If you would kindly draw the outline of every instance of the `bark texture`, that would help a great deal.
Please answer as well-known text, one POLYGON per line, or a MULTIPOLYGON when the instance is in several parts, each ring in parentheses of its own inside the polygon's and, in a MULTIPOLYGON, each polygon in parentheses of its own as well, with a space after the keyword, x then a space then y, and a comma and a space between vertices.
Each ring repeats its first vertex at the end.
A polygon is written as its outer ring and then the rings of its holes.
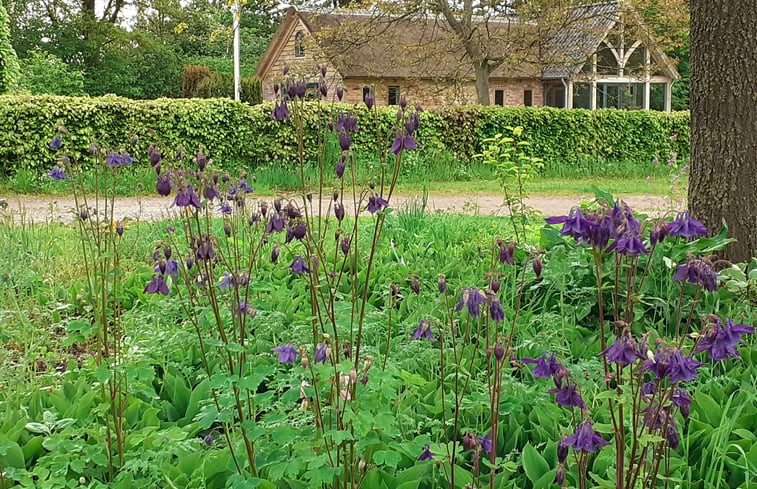
POLYGON ((757 77, 757 0, 690 0, 691 16, 691 171, 689 189, 689 205, 693 216, 703 222, 712 233, 716 233, 724 219, 729 227, 729 234, 738 240, 725 250, 723 257, 733 262, 746 262, 757 254, 757 77))

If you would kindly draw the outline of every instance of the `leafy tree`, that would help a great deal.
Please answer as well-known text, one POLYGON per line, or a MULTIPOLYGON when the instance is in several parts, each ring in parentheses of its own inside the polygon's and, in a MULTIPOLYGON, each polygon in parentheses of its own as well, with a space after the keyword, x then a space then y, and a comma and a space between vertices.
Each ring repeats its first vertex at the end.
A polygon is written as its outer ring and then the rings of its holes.
POLYGON ((29 53, 26 59, 21 60, 21 73, 19 87, 33 94, 84 95, 84 78, 82 72, 74 69, 52 54, 34 51, 29 53))
POLYGON ((748 262, 757 252, 757 170, 754 165, 757 152, 757 91, 753 78, 757 70, 757 57, 753 48, 757 43, 757 26, 753 15, 757 10, 757 0, 691 0, 691 171, 689 191, 689 203, 693 215, 713 231, 718 230, 724 219, 730 228, 730 234, 738 240, 725 250, 725 257, 733 262, 748 262))
POLYGON ((15 52, 10 40, 10 31, 8 27, 8 13, 0 0, 0 93, 4 93, 13 89, 16 87, 20 74, 19 63, 15 52))

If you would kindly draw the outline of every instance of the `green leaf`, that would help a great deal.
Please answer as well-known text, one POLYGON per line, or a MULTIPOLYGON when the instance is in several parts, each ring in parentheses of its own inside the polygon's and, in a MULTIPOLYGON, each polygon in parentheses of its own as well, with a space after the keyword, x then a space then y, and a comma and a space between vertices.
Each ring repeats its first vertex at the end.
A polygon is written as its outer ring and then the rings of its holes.
POLYGON ((529 443, 527 443, 523 450, 522 459, 523 466, 527 476, 532 483, 534 483, 541 478, 550 470, 549 466, 543 456, 529 443))
POLYGON ((387 450, 381 450, 375 452, 373 456, 374 463, 378 466, 382 465, 386 465, 394 468, 398 465, 402 458, 400 454, 396 452, 387 450))

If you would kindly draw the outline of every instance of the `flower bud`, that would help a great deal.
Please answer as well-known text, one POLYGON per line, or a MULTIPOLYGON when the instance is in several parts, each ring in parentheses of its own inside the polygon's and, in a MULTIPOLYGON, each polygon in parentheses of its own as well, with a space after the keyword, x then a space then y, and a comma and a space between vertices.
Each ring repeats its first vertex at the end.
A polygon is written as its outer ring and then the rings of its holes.
POLYGON ((557 455, 558 463, 563 464, 566 460, 568 455, 569 449, 569 445, 565 442, 565 438, 558 443, 557 450, 557 455))
POLYGON ((463 438, 462 443, 466 450, 473 450, 478 444, 477 438, 474 434, 469 432, 463 438))
POLYGON ((490 289, 492 293, 496 294, 499 292, 500 288, 500 282, 497 278, 492 278, 489 285, 490 289))
POLYGON ((277 263, 279 256, 280 252, 280 248, 276 246, 272 249, 271 254, 271 262, 275 264, 277 263))
POLYGON ((340 247, 345 256, 348 254, 351 246, 351 239, 349 235, 346 235, 343 239, 340 244, 340 247))
POLYGON ((446 276, 442 274, 438 276, 438 288, 439 292, 443 294, 445 293, 447 288, 446 277, 446 276))
POLYGON ((371 110, 373 107, 375 102, 375 98, 373 94, 371 93, 370 93, 365 96, 364 101, 368 110, 371 110))
POLYGON ((562 463, 560 464, 559 464, 557 469, 554 482, 560 486, 562 488, 565 481, 566 474, 564 465, 562 463))
POLYGON ((542 270, 542 264, 541 260, 537 257, 533 260, 532 266, 534 271, 537 278, 540 278, 542 270))
POLYGON ((420 293, 420 284, 417 278, 414 278, 412 282, 410 287, 413 292, 417 295, 421 294, 420 293))
POLYGON ((342 86, 338 86, 336 90, 336 93, 339 101, 342 101, 344 94, 344 89, 342 86))
POLYGON ((122 236, 124 231, 124 227, 123 225, 119 223, 116 227, 116 232, 120 238, 122 236))
POLYGON ((230 225, 227 223, 225 223, 223 227, 224 231, 225 234, 227 238, 231 237, 232 231, 230 225))
POLYGON ((505 350, 504 346, 500 343, 498 341, 494 347, 494 355, 497 361, 502 361, 505 355, 505 350))
POLYGON ((200 150, 197 154, 196 160, 198 167, 200 171, 204 171, 205 168, 207 164, 207 156, 201 151, 200 150))

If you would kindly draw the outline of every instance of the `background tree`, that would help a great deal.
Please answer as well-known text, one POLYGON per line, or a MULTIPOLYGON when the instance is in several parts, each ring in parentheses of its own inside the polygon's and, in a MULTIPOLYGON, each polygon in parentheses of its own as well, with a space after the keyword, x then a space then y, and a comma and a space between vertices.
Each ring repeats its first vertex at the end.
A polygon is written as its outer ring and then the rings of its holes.
POLYGON ((19 80, 20 72, 18 60, 14 49, 10 41, 10 31, 8 25, 8 13, 0 0, 0 95, 15 88, 19 80))
POLYGON ((757 94, 754 76, 757 71, 757 56, 754 49, 757 44, 757 24, 754 20, 754 14, 757 10, 757 0, 691 0, 691 171, 689 187, 689 205, 693 215, 713 231, 719 230, 722 220, 726 221, 730 228, 730 234, 738 240, 725 250, 725 257, 734 262, 746 262, 757 254, 757 94))

